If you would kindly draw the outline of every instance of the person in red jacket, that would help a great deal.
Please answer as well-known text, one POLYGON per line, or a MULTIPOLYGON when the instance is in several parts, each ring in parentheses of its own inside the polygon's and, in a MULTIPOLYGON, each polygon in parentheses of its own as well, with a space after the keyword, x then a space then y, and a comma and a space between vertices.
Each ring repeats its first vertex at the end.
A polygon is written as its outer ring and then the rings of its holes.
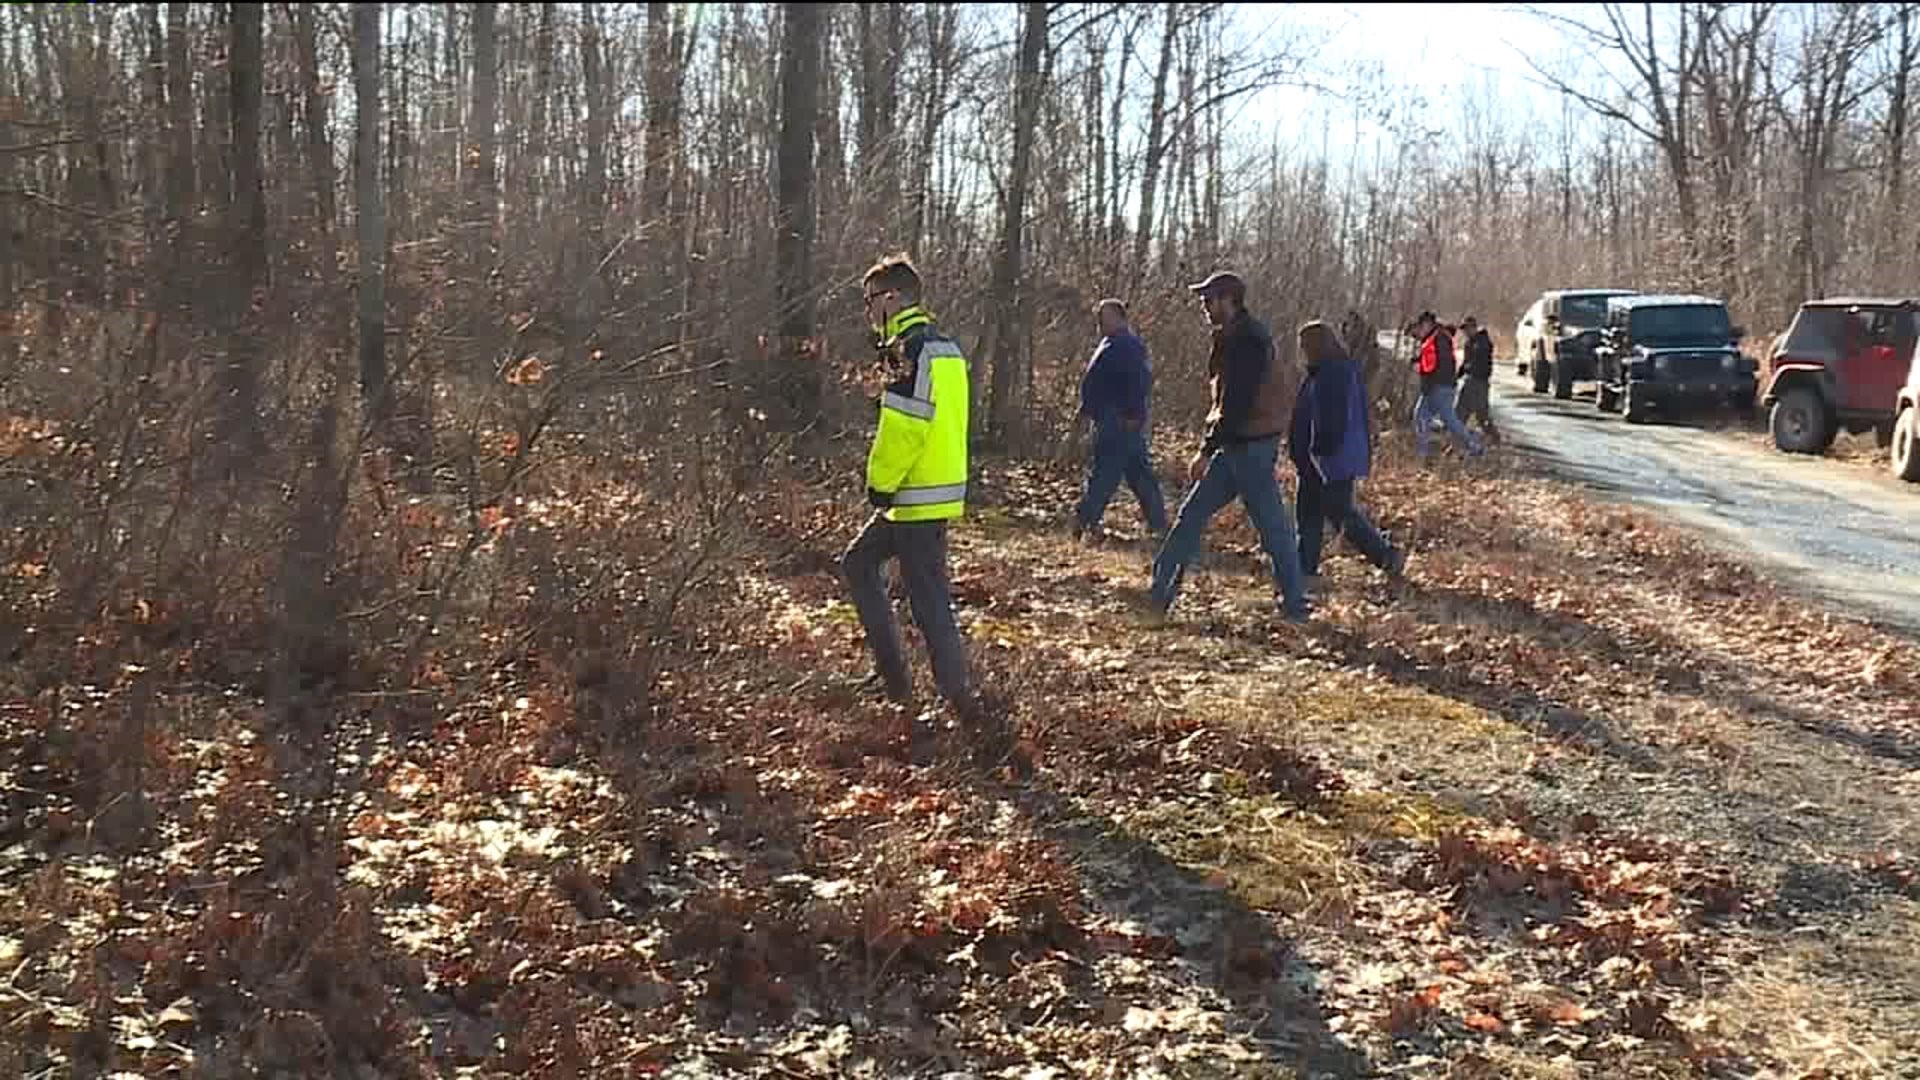
POLYGON ((1422 341, 1414 361, 1420 380, 1420 395, 1414 411, 1414 429, 1417 457, 1424 462, 1429 454, 1430 425, 1438 419, 1451 434, 1465 446, 1469 456, 1477 457, 1484 453, 1484 445, 1463 424, 1455 411, 1457 371, 1452 335, 1431 311, 1424 311, 1416 318, 1412 332, 1422 341))

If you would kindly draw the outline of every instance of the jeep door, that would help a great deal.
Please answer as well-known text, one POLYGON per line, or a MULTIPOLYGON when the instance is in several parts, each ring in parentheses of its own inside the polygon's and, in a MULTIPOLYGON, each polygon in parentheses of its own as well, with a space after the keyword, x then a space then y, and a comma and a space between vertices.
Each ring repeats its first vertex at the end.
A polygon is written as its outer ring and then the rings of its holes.
POLYGON ((1906 376, 1915 337, 1914 314, 1903 308, 1863 308, 1850 310, 1846 325, 1844 357, 1835 375, 1838 409, 1845 414, 1882 413, 1891 416, 1906 376))

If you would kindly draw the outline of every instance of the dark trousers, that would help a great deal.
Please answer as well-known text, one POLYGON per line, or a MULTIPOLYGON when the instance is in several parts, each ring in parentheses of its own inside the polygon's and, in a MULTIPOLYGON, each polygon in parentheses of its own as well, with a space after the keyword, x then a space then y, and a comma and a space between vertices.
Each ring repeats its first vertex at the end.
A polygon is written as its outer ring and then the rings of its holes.
POLYGON ((963 641, 952 610, 948 565, 947 522, 892 522, 876 512, 842 556, 841 565, 879 674, 892 694, 901 698, 909 693, 912 682, 903 645, 887 594, 885 567, 890 560, 899 559, 914 621, 926 639, 938 691, 950 702, 967 702, 968 676, 963 641))
POLYGON ((1355 482, 1350 479, 1328 484, 1321 480, 1317 469, 1310 464, 1300 467, 1296 509, 1299 539, 1299 557, 1303 574, 1318 575, 1325 527, 1330 524, 1337 530, 1376 567, 1387 569, 1392 556, 1392 546, 1358 507, 1354 500, 1355 482))
POLYGON ((1085 491, 1077 512, 1077 520, 1083 531, 1100 525, 1109 501, 1124 481, 1139 501, 1145 521, 1150 531, 1163 534, 1167 528, 1167 512, 1161 489, 1152 467, 1145 431, 1124 429, 1118 422, 1098 427, 1094 440, 1091 467, 1085 491))

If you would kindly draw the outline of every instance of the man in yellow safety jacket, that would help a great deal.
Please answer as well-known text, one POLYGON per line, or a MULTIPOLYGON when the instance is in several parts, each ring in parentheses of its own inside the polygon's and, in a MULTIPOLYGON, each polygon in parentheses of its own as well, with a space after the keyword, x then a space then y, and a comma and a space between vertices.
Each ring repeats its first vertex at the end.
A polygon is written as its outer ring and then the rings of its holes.
MULTIPOLYGON (((842 556, 841 565, 877 668, 869 683, 901 703, 912 699, 912 679, 888 598, 884 570, 889 560, 899 559, 914 621, 925 636, 939 693, 965 717, 973 712, 964 644, 952 610, 947 555, 947 523, 963 516, 967 489, 969 385, 967 363, 957 343, 939 332, 922 302, 921 277, 904 255, 881 260, 865 274, 863 285, 866 318, 882 339, 894 379, 881 395, 878 428, 867 459, 866 482, 869 501, 877 510, 842 556)), ((914 731, 916 742, 927 733, 914 731)))

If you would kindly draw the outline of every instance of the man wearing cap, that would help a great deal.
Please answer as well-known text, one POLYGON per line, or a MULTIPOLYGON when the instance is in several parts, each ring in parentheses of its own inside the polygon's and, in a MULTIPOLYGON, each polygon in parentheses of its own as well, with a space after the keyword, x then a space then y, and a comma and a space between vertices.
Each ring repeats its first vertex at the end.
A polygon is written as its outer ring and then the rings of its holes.
POLYGON ((1469 456, 1480 456, 1485 450, 1479 439, 1466 429, 1454 409, 1456 374, 1456 363, 1451 333, 1431 311, 1423 311, 1413 323, 1413 335, 1422 341, 1414 361, 1420 380, 1420 395, 1414 412, 1414 431, 1417 457, 1424 462, 1429 455, 1430 426, 1436 419, 1466 446, 1469 456))
POLYGON ((1460 384, 1455 400, 1455 410, 1464 425, 1477 419, 1482 432, 1491 441, 1498 442, 1500 437, 1490 413, 1490 386, 1493 370, 1493 345, 1489 332, 1478 323, 1477 317, 1469 315, 1460 323, 1463 340, 1460 384))
POLYGON ((1126 306, 1120 299, 1108 298, 1095 307, 1102 338, 1084 373, 1081 388, 1081 417, 1094 425, 1092 464, 1084 494, 1076 513, 1073 535, 1076 540, 1084 535, 1097 537, 1106 506, 1123 479, 1139 501, 1148 530, 1157 538, 1167 531, 1165 501, 1152 467, 1147 431, 1152 372, 1146 345, 1129 326, 1126 306))
POLYGON ((1163 616, 1172 606, 1186 567, 1198 553, 1205 529, 1213 515, 1240 497, 1271 561, 1275 588, 1281 593, 1281 611, 1289 621, 1303 622, 1309 617, 1296 537, 1275 476, 1279 439, 1288 424, 1290 390, 1280 372, 1270 331, 1245 308, 1245 284, 1237 274, 1221 271, 1188 288, 1198 295, 1213 330, 1209 366, 1211 401, 1207 431, 1201 449, 1189 463, 1188 474, 1193 485, 1153 563, 1150 598, 1153 609, 1163 616))

